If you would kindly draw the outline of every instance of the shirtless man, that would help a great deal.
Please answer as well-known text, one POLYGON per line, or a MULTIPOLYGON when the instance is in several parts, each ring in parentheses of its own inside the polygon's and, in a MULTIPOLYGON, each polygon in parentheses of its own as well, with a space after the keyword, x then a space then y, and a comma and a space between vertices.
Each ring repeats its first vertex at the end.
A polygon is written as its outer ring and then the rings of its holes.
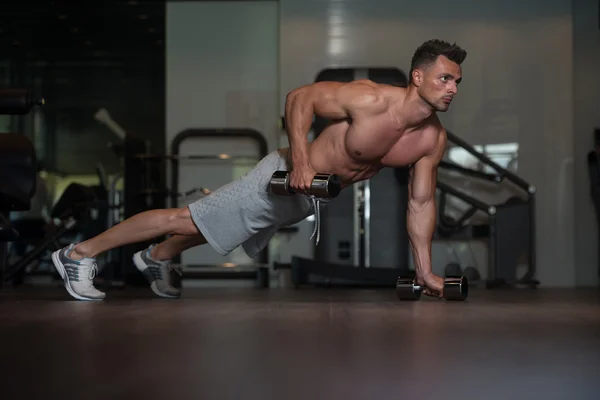
POLYGON ((415 52, 412 61, 408 89, 378 84, 368 80, 358 80, 350 83, 320 82, 298 88, 287 94, 285 116, 290 147, 276 150, 264 158, 247 174, 184 208, 152 210, 135 215, 95 237, 76 245, 72 244, 54 253, 53 262, 65 282, 65 288, 73 297, 83 300, 101 300, 106 295, 93 287, 97 255, 119 246, 148 240, 170 234, 168 239, 135 254, 133 262, 149 281, 154 292, 161 297, 179 297, 179 291, 171 286, 168 279, 170 260, 188 248, 207 243, 217 252, 224 255, 241 245, 251 259, 260 252, 279 228, 301 221, 314 213, 313 203, 307 193, 315 173, 331 173, 339 176, 344 187, 372 177, 382 168, 410 166, 409 197, 407 227, 418 283, 426 287, 425 294, 443 296, 443 278, 432 274, 431 257, 431 243, 436 221, 435 191, 438 165, 445 151, 446 132, 435 113, 447 111, 461 80, 461 65, 467 53, 457 45, 438 40, 431 40, 422 44, 415 52), (301 193, 294 196, 277 196, 269 192, 268 183, 275 170, 291 170, 290 186, 301 193), (331 124, 310 144, 307 138, 315 114, 331 120, 331 124))

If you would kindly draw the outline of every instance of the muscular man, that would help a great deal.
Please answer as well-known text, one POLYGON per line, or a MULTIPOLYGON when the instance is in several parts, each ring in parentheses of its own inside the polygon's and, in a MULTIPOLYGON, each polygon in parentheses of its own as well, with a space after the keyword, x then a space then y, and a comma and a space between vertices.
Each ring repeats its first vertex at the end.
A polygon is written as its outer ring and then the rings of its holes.
POLYGON ((285 116, 290 146, 275 151, 265 157, 247 174, 184 208, 145 211, 132 217, 91 239, 76 245, 72 244, 53 254, 53 262, 64 280, 67 291, 76 299, 95 300, 104 298, 104 294, 93 287, 96 255, 118 246, 152 239, 164 235, 171 235, 168 239, 135 254, 132 261, 148 279, 154 292, 162 297, 179 297, 179 292, 168 283, 170 259, 189 248, 206 243, 223 256, 241 245, 249 257, 255 257, 279 228, 301 221, 314 213, 313 203, 307 193, 316 172, 337 174, 345 187, 372 177, 384 167, 410 166, 409 198, 407 224, 411 249, 413 253, 418 283, 427 287, 425 294, 443 296, 443 279, 433 274, 431 266, 431 243, 436 221, 435 198, 437 167, 445 151, 446 132, 435 113, 447 111, 461 80, 461 65, 467 53, 457 45, 438 40, 430 40, 419 46, 412 59, 408 89, 378 84, 368 80, 359 80, 349 83, 321 82, 297 88, 288 94, 285 107, 285 116), (275 170, 291 170, 290 186, 301 193, 294 196, 277 196, 269 192, 268 183, 275 170), (331 120, 327 128, 311 143, 306 139, 315 114, 331 120))

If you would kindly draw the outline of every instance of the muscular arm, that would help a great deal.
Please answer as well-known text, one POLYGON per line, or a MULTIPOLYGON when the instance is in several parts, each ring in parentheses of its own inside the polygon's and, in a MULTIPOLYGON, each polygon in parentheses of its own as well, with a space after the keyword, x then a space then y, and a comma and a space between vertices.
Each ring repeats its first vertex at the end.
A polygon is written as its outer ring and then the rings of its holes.
POLYGON ((308 165, 308 133, 312 124, 314 114, 329 119, 357 118, 358 116, 381 112, 385 107, 383 97, 378 93, 376 84, 365 80, 359 80, 348 83, 332 82, 320 82, 298 88, 290 92, 286 98, 285 111, 286 128, 292 154, 293 164, 298 167, 308 165))
POLYGON ((410 169, 409 178, 409 194, 407 218, 407 228, 417 276, 423 278, 432 273, 431 256, 431 244, 436 224, 436 208, 435 199, 437 176, 437 167, 444 154, 446 143, 446 132, 442 129, 435 151, 431 154, 422 158, 410 169))

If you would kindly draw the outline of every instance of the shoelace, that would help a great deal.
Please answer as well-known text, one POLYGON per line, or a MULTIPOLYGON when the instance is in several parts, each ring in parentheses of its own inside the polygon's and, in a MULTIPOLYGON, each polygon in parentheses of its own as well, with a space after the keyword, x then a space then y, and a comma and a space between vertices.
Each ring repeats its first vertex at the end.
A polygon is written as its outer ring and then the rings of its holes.
POLYGON ((97 274, 98 271, 96 262, 92 264, 80 264, 79 267, 82 271, 83 273, 86 269, 87 270, 88 278, 89 280, 82 282, 84 283, 86 288, 90 288, 93 284, 93 280, 97 274))
POLYGON ((318 199, 314 196, 310 196, 312 201, 313 208, 315 216, 315 224, 313 232, 310 238, 312 240, 316 233, 316 238, 315 245, 318 245, 320 238, 320 200, 318 199))

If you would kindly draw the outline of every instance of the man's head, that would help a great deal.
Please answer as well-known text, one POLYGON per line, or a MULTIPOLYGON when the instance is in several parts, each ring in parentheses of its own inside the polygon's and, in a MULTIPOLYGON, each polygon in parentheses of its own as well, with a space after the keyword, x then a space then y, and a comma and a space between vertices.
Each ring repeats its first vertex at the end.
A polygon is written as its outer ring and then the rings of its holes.
POLYGON ((435 39, 426 42, 417 48, 412 58, 410 74, 410 84, 415 87, 420 97, 436 111, 446 111, 453 97, 457 92, 457 87, 462 78, 461 65, 467 55, 466 51, 459 47, 458 45, 435 39))

